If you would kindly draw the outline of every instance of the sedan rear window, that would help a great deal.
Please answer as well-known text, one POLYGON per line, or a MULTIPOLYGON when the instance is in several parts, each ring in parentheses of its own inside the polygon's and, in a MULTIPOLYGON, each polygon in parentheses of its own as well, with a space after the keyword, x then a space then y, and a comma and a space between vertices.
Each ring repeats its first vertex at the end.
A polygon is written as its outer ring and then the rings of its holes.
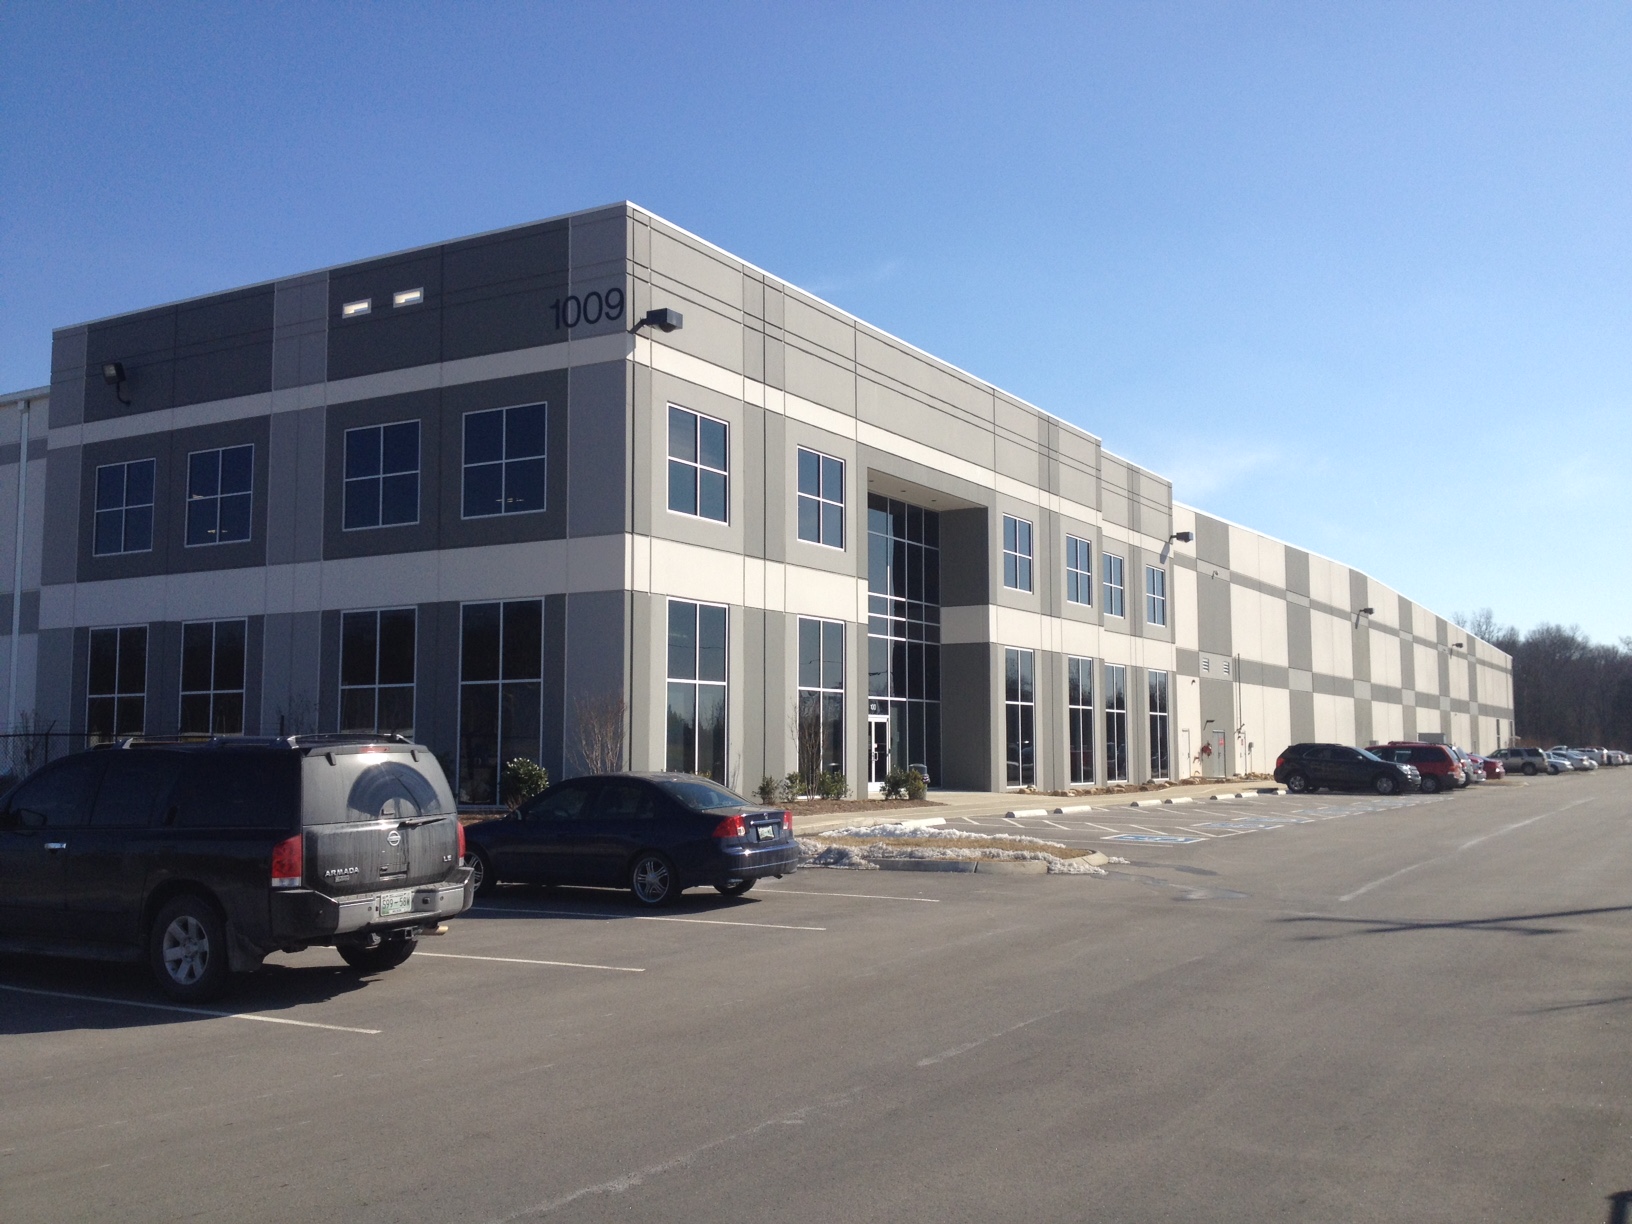
POLYGON ((701 779, 660 779, 655 782, 664 792, 694 810, 707 810, 715 808, 738 806, 751 806, 746 799, 724 788, 701 779))

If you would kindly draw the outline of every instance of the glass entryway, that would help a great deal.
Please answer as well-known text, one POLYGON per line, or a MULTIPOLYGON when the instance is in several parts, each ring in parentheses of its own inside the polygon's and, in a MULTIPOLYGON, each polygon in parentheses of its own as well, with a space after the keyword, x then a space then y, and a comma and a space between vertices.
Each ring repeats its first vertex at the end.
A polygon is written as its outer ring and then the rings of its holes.
POLYGON ((869 731, 874 748, 869 781, 880 785, 892 763, 898 767, 924 766, 933 782, 941 779, 940 724, 940 580, 939 514, 908 503, 874 494, 868 498, 869 676, 869 731))
POLYGON ((889 768, 890 755, 889 746, 889 716, 869 716, 870 763, 869 768, 869 788, 875 790, 882 790, 889 768))

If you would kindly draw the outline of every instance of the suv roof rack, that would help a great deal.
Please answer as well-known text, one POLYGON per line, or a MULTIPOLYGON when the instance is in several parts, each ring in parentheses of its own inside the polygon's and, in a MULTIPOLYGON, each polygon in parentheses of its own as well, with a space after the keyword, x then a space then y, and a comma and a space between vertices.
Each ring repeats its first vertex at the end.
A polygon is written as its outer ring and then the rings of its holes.
POLYGON ((332 732, 281 736, 256 736, 190 733, 126 736, 91 746, 97 750, 114 750, 147 747, 180 746, 211 747, 252 746, 280 747, 291 749, 386 743, 414 746, 414 741, 395 732, 332 732))

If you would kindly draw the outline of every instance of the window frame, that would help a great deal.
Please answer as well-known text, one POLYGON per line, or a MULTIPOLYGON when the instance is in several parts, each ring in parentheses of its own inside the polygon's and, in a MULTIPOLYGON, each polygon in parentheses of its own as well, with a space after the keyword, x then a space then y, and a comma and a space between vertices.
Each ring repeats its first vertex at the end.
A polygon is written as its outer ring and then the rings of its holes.
MULTIPOLYGON (((846 515, 847 473, 845 460, 802 445, 797 445, 795 460, 795 516, 796 538, 805 543, 845 551, 847 534, 846 515), (802 455, 813 456, 817 464, 817 493, 808 495, 802 488, 800 467, 802 455), (803 504, 808 501, 815 504, 817 536, 813 538, 804 534, 802 512, 803 504), (838 511, 838 543, 825 539, 825 527, 827 516, 824 512, 827 507, 836 507, 838 511), (831 463, 838 466, 838 500, 827 497, 827 465, 831 463)), ((729 496, 729 481, 726 490, 729 496)))
POLYGON ((204 548, 253 542, 254 517, 255 457, 256 443, 248 442, 190 451, 187 456, 187 490, 184 506, 183 538, 185 548, 204 548), (249 485, 247 490, 224 493, 220 490, 221 470, 226 452, 246 449, 249 453, 249 485), (246 534, 242 538, 220 539, 221 503, 225 497, 248 497, 248 506, 246 534), (213 453, 216 457, 216 493, 196 495, 192 492, 193 460, 199 456, 213 453), (194 542, 191 538, 192 510, 194 504, 212 500, 215 504, 215 539, 194 542))
POLYGON ((183 734, 244 735, 248 720, 247 700, 249 665, 249 629, 248 618, 229 618, 183 621, 180 657, 178 661, 178 731, 183 734), (217 686, 216 668, 220 662, 218 650, 219 629, 227 625, 239 625, 242 655, 238 688, 217 686), (210 686, 205 689, 187 687, 187 647, 188 631, 205 628, 209 628, 210 686), (207 699, 208 717, 206 730, 189 730, 186 724, 186 707, 188 697, 207 699), (217 728, 217 698, 237 697, 238 715, 236 728, 217 728))
MULTIPOLYGON (((338 731, 395 732, 413 738, 417 717, 418 646, 417 607, 409 605, 364 609, 348 609, 341 612, 340 642, 338 656, 337 711, 336 727, 338 731), (411 652, 412 678, 406 683, 385 683, 380 680, 380 667, 384 636, 381 630, 381 619, 385 614, 408 613, 413 636, 411 652), (373 681, 369 684, 347 684, 346 679, 346 621, 348 617, 361 617, 372 616, 374 621, 374 638, 373 681), (409 693, 410 718, 406 726, 381 727, 379 713, 382 690, 400 691, 406 689, 409 693), (375 724, 369 728, 348 727, 345 713, 347 693, 371 692, 375 724)), ((461 617, 461 649, 463 624, 461 617)), ((461 682, 463 660, 461 651, 461 682)))
POLYGON ((1129 781, 1128 767, 1129 763, 1128 743, 1129 721, 1127 682, 1128 665, 1105 663, 1103 669, 1102 705, 1105 723, 1105 748, 1104 759, 1106 784, 1129 781))
POLYGON ((668 724, 672 714, 675 689, 690 687, 692 694, 692 712, 690 758, 694 766, 701 763, 701 719, 698 715, 703 688, 718 689, 720 699, 720 726, 717 763, 721 776, 701 774, 724 786, 729 773, 730 659, 730 605, 668 597, 664 600, 665 720, 665 769, 670 772, 697 773, 684 767, 684 752, 679 764, 674 761, 672 731, 668 724), (723 634, 720 646, 722 676, 718 679, 701 676, 704 646, 701 627, 703 609, 721 612, 723 634), (691 675, 674 675, 673 612, 677 605, 692 608, 692 640, 691 675))
POLYGON ((1065 595, 1066 602, 1080 607, 1094 607, 1093 585, 1092 544, 1087 538, 1066 534, 1066 572, 1065 595), (1078 566, 1073 564, 1075 552, 1080 552, 1082 564, 1078 566), (1075 597, 1073 591, 1082 598, 1075 597))
POLYGON ((1067 716, 1067 772, 1069 785, 1096 785, 1098 760, 1095 750, 1094 695, 1094 659, 1090 657, 1067 656, 1066 712, 1067 716))
MULTIPOLYGON (((495 753, 492 804, 502 802, 504 782, 506 727, 505 690, 507 686, 536 685, 538 689, 538 706, 534 713, 539 733, 533 757, 535 761, 542 755, 544 679, 548 665, 544 654, 549 632, 546 603, 542 597, 512 599, 489 599, 462 601, 459 606, 459 667, 457 727, 458 736, 454 786, 456 796, 462 802, 482 802, 465 799, 468 736, 465 725, 467 690, 473 687, 492 686, 496 719, 494 726, 495 753), (525 605, 537 606, 539 627, 537 675, 506 675, 506 620, 508 609, 525 605), (472 608, 499 608, 499 637, 496 675, 492 678, 470 679, 466 674, 468 618, 472 608)), ((416 617, 416 655, 417 651, 417 621, 416 617)))
POLYGON ((1125 557, 1101 549, 1102 584, 1104 589, 1104 615, 1125 618, 1125 557))
MULTIPOLYGON (((549 508, 549 441, 550 419, 549 402, 543 400, 489 408, 468 410, 460 414, 460 521, 504 518, 517 515, 546 513, 549 508), (499 458, 472 463, 468 457, 470 418, 504 413, 499 458), (514 465, 541 462, 543 471, 539 506, 510 510, 508 493, 510 470, 514 465), (542 415, 543 450, 536 454, 510 456, 510 414, 537 408, 542 415), (469 513, 469 481, 472 468, 486 469, 497 467, 500 475, 498 511, 469 513)), ((423 470, 423 450, 420 464, 423 470)))
POLYGON ((1035 528, 1033 521, 1005 513, 1002 517, 1003 537, 1003 587, 1007 589, 1029 594, 1034 592, 1035 528), (1015 543, 1011 548, 1011 537, 1015 543), (1011 523, 1014 529, 1011 534, 1011 523))
POLYGON ((807 705, 813 706, 819 725, 820 747, 817 773, 837 772, 843 775, 846 767, 846 704, 848 673, 848 640, 847 623, 841 620, 800 615, 796 617, 795 634, 796 747, 801 775, 806 776, 804 755, 807 705), (805 624, 816 626, 818 652, 816 665, 818 682, 815 686, 805 684, 803 642, 805 624), (832 674, 828 652, 829 641, 836 636, 838 644, 837 687, 828 684, 832 674), (836 704, 836 721, 832 708, 836 704))
POLYGON ((343 430, 341 450, 341 470, 342 490, 340 519, 342 532, 368 531, 419 525, 422 517, 421 489, 424 464, 423 442, 424 432, 420 418, 351 427, 343 430), (413 519, 384 522, 384 482, 388 477, 407 475, 410 469, 389 472, 385 470, 384 431, 398 427, 414 425, 415 447, 415 465, 412 470, 414 493, 414 515, 413 519), (348 456, 352 435, 373 432, 379 434, 380 471, 370 476, 353 477, 347 474, 348 456), (350 526, 350 497, 353 486, 371 482, 376 488, 377 523, 350 526))
POLYGON ((1026 648, 1005 647, 1004 662, 1005 788, 1021 788, 1036 784, 1037 770, 1036 699, 1036 652, 1026 648))
POLYGON ((85 691, 85 726, 88 741, 92 743, 110 742, 131 735, 146 734, 146 694, 152 661, 150 626, 143 624, 89 627, 88 631, 85 691), (114 662, 114 687, 110 692, 96 693, 92 690, 97 634, 114 634, 115 649, 114 662), (122 687, 124 669, 121 665, 126 634, 140 634, 142 656, 141 690, 128 690, 122 687), (100 733, 92 729, 92 701, 111 701, 114 716, 111 730, 105 738, 97 738, 100 733), (140 726, 134 730, 122 730, 120 721, 121 703, 140 700, 140 726))
POLYGON ((664 415, 665 447, 664 451, 665 503, 668 513, 700 521, 729 525, 731 518, 730 437, 731 423, 727 420, 668 401, 664 415), (724 431, 724 467, 720 468, 703 462, 701 452, 701 429, 704 421, 719 425, 724 431), (723 517, 718 518, 703 513, 702 476, 704 472, 720 476, 723 482, 723 517), (676 466, 690 468, 695 510, 676 509, 673 498, 674 482, 673 473, 676 466), (692 418, 691 459, 674 455, 674 415, 677 411, 692 418))
POLYGON ((1146 623, 1153 626, 1166 628, 1167 624, 1168 598, 1167 591, 1167 571, 1163 567, 1146 564, 1146 623))
POLYGON ((1148 750, 1150 773, 1149 780, 1171 780, 1171 693, 1170 672, 1160 669, 1148 669, 1147 674, 1147 715, 1149 738, 1148 750), (1160 710, 1157 709, 1158 688, 1160 692, 1160 710))
POLYGON ((96 465, 93 473, 92 494, 92 555, 98 557, 129 555, 152 552, 154 544, 156 501, 156 458, 151 457, 96 465), (127 547, 129 511, 143 509, 148 511, 148 541, 145 547, 136 548, 127 547), (117 506, 103 506, 100 501, 102 472, 115 468, 121 469, 121 503, 117 506), (129 502, 130 468, 145 464, 149 469, 150 494, 148 502, 129 502), (103 550, 98 547, 99 525, 104 515, 118 514, 120 524, 119 533, 121 546, 117 549, 103 550))

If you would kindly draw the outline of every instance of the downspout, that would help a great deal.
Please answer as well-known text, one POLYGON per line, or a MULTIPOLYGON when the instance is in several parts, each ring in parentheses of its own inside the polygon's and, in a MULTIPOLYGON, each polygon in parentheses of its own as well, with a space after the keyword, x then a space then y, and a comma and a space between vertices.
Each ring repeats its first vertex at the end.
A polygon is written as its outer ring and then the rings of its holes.
POLYGON ((20 650, 21 604, 23 591, 26 491, 26 481, 29 459, 31 401, 25 397, 20 404, 20 446, 14 558, 13 598, 11 612, 11 648, 10 652, 6 728, 8 732, 15 731, 17 718, 17 696, 18 658, 20 650))

